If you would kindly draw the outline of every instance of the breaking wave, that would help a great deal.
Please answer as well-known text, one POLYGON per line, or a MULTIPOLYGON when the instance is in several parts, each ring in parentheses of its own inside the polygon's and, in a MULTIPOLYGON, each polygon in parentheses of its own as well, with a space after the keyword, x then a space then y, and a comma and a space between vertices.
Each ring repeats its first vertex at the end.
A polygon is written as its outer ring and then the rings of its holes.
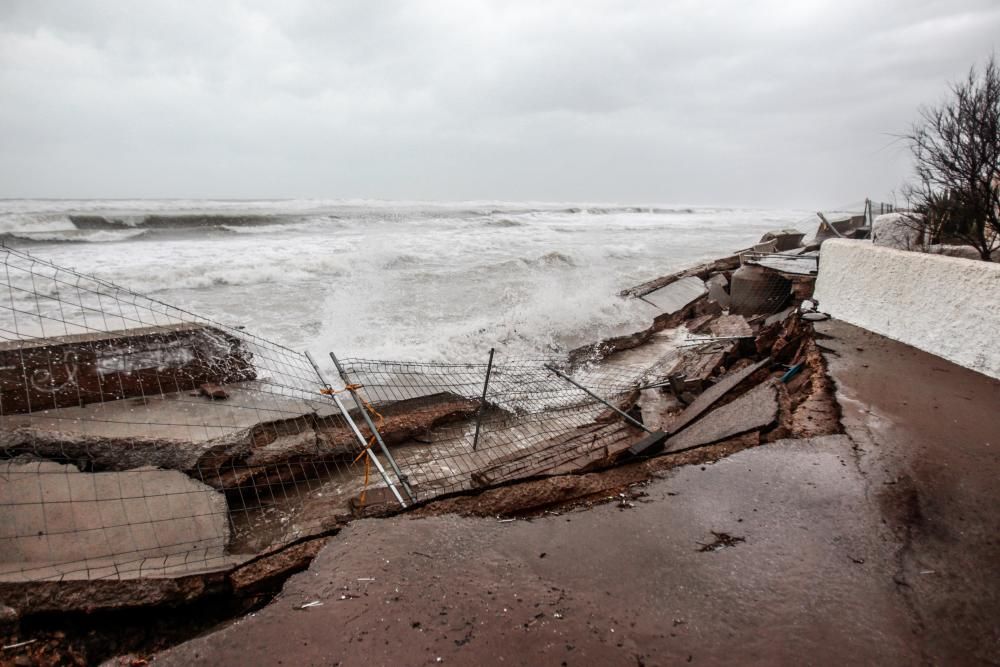
POLYGON ((610 335, 626 334, 648 325, 650 305, 616 298, 617 291, 691 263, 751 245, 766 230, 791 226, 802 219, 803 211, 560 203, 304 201, 80 201, 0 200, 0 238, 51 260, 220 321, 239 324, 296 349, 310 349, 322 358, 332 348, 343 356, 482 362, 490 346, 507 355, 547 355, 610 335))

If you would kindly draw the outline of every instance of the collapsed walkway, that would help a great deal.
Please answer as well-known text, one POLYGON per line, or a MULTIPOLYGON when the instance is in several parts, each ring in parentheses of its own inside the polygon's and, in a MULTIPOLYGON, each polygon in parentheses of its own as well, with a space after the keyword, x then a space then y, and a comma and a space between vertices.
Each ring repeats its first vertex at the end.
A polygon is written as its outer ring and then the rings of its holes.
POLYGON ((446 516, 357 521, 329 543, 307 571, 290 579, 278 599, 254 616, 158 655, 156 664, 244 664, 247 659, 301 663, 458 664, 474 662, 635 665, 718 662, 773 663, 994 664, 998 648, 1000 520, 995 511, 995 480, 1000 478, 1000 382, 849 325, 831 321, 817 326, 843 414, 844 435, 773 442, 736 453, 713 464, 680 467, 587 511, 550 510, 523 521, 446 516))

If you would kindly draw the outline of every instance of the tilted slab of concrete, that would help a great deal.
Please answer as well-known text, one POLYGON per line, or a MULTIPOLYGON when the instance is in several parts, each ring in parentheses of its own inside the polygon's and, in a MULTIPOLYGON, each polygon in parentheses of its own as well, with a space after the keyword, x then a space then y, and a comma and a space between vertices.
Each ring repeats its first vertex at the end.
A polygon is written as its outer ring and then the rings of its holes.
POLYGON ((705 282, 697 277, 688 277, 644 295, 642 299, 660 308, 662 312, 669 313, 676 312, 708 292, 705 282))
POLYGON ((46 410, 31 414, 0 416, 0 451, 26 452, 45 458, 88 461, 100 469, 123 470, 149 465, 167 469, 186 470, 206 469, 206 460, 227 456, 231 450, 244 451, 248 445, 295 437, 302 432, 312 432, 315 420, 335 414, 334 403, 323 397, 311 400, 274 393, 266 384, 250 382, 227 385, 228 399, 220 401, 184 392, 178 392, 141 399, 127 399, 83 406, 46 410))
POLYGON ((777 380, 772 378, 733 401, 709 413, 666 442, 664 452, 674 452, 709 444, 747 432, 763 428, 775 422, 778 416, 779 404, 777 398, 777 380))
POLYGON ((23 581, 53 579, 107 579, 180 575, 224 567, 239 561, 225 552, 230 535, 226 496, 180 472, 145 468, 119 472, 84 473, 74 466, 49 461, 11 462, 0 466, 0 581, 23 581))

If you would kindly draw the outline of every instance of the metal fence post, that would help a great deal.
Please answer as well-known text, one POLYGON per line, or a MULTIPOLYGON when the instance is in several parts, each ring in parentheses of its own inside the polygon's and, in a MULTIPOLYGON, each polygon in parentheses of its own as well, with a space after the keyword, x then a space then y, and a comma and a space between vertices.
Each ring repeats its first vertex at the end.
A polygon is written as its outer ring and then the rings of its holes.
POLYGON ((407 476, 400 469, 371 418, 364 402, 359 396, 356 390, 352 385, 350 378, 334 353, 330 351, 329 355, 335 365, 342 380, 349 391, 356 406, 377 442, 381 451, 388 461, 411 502, 416 500, 415 494, 409 484, 407 476))
POLYGON ((648 433, 653 434, 655 432, 619 408, 613 405, 609 402, 598 396, 555 368, 550 365, 546 365, 545 368, 562 379, 568 382, 617 413, 630 423, 648 433))
MULTIPOLYGON (((403 499, 398 490, 389 477, 381 463, 372 451, 366 440, 337 394, 329 394, 337 406, 341 414, 346 421, 365 452, 401 506, 406 509, 407 504, 403 499)), ((310 353, 307 350, 304 354, 312 365, 325 388, 332 389, 320 370, 310 353)))
POLYGON ((487 394, 493 363, 495 348, 491 348, 490 350, 481 400, 477 413, 476 424, 473 446, 473 451, 476 451, 480 433, 481 421, 482 416, 486 403, 487 394))

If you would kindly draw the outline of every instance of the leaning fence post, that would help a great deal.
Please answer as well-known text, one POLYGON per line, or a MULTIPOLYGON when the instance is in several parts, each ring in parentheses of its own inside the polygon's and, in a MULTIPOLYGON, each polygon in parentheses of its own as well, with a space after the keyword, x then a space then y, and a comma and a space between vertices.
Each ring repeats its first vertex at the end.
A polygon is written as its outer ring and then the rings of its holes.
POLYGON ((364 418, 366 423, 377 442, 381 451, 385 455, 411 502, 417 500, 409 484, 407 476, 400 469, 371 418, 364 402, 359 396, 347 373, 333 352, 328 354, 334 363, 345 386, 349 391, 357 408, 364 418))
POLYGON ((550 365, 545 365, 545 368, 562 379, 568 382, 617 413, 630 423, 648 433, 653 434, 655 432, 619 408, 584 387, 568 376, 564 374, 550 365))
MULTIPOLYGON (((407 505, 396 487, 388 476, 380 461, 371 450, 366 440, 337 394, 331 393, 330 396, 335 403, 368 457, 374 464, 378 472, 401 506, 405 509, 407 505)), ((310 362, 325 388, 332 389, 309 352, 305 351, 304 355, 310 362)))
POLYGON ((473 446, 472 450, 476 452, 480 432, 481 420, 486 403, 487 392, 491 375, 494 356, 495 348, 491 348, 490 350, 481 400, 477 413, 476 424, 473 446))

